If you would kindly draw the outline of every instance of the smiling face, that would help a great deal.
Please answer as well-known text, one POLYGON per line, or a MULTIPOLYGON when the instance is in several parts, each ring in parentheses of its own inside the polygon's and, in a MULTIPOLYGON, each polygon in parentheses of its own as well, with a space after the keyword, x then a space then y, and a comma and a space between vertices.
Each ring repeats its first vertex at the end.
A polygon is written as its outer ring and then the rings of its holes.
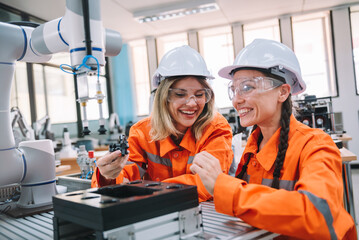
MULTIPOLYGON (((268 90, 262 91, 259 89, 254 88, 246 94, 235 94, 232 100, 232 104, 237 111, 240 118, 240 122, 243 127, 249 127, 247 126, 257 125, 262 128, 268 127, 269 128, 278 128, 281 114, 281 109, 282 103, 285 99, 281 96, 282 86, 287 85, 285 88, 287 88, 290 86, 286 84, 282 84, 284 85, 274 88, 270 88, 268 85, 268 90)), ((233 86, 236 87, 242 85, 244 81, 249 81, 247 80, 259 77, 267 77, 259 71, 253 70, 240 70, 234 73, 233 80, 233 86)), ((250 89, 254 86, 249 86, 250 89)))
MULTIPOLYGON (((179 132, 185 133, 187 129, 193 125, 199 116, 202 112, 206 103, 202 101, 195 101, 196 96, 200 98, 202 97, 204 86, 202 86, 200 82, 194 77, 187 77, 177 81, 171 86, 171 89, 177 89, 175 90, 181 89, 187 92, 189 98, 187 102, 188 103, 181 101, 177 98, 168 102, 169 110, 171 116, 173 120, 174 125, 179 132)), ((170 94, 176 94, 175 92, 170 94)))

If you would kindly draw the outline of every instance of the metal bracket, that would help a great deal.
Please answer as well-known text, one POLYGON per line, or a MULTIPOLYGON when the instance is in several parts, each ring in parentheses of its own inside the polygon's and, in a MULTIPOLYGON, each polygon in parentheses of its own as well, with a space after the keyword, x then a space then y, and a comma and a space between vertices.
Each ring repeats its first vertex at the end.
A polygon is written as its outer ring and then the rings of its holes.
POLYGON ((185 210, 179 212, 179 221, 180 235, 180 239, 186 239, 203 232, 202 216, 200 212, 201 212, 200 206, 194 208, 185 210))
POLYGON ((104 232, 104 238, 110 240, 135 240, 135 228, 133 224, 132 224, 130 225, 129 225, 111 230, 104 232))

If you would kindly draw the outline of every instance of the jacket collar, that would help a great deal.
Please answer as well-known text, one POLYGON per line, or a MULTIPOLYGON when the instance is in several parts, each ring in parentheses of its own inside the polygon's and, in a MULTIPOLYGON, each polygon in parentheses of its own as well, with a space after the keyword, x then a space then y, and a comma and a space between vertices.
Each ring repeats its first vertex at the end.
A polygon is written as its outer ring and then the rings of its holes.
MULTIPOLYGON (((191 130, 191 128, 188 128, 179 146, 193 153, 195 150, 195 144, 196 142, 191 130)), ((160 157, 164 157, 167 153, 173 150, 178 149, 178 146, 175 145, 170 136, 168 136, 168 137, 162 140, 160 140, 160 157)))
POLYGON ((183 138, 180 144, 180 146, 192 153, 194 153, 196 149, 196 141, 192 133, 191 128, 188 128, 186 133, 183 138))
MULTIPOLYGON (((260 132, 260 129, 258 128, 252 133, 248 139, 247 145, 245 150, 243 154, 245 161, 248 157, 248 154, 256 155, 256 158, 258 161, 266 171, 270 170, 275 162, 278 150, 279 139, 281 127, 276 130, 276 131, 263 148, 258 154, 258 148, 257 143, 260 132)), ((295 118, 293 113, 290 118, 290 129, 288 138, 288 142, 290 140, 297 128, 298 122, 295 118)))

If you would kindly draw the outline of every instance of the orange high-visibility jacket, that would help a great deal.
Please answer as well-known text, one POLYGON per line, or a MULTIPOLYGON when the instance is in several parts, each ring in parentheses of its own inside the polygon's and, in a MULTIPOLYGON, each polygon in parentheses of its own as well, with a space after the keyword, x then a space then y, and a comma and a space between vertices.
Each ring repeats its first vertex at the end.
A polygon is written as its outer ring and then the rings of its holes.
POLYGON ((292 114, 290 122, 289 143, 280 179, 280 189, 270 188, 273 178, 274 164, 278 149, 280 127, 262 149, 258 152, 257 141, 261 130, 257 128, 249 138, 240 163, 237 170, 237 175, 247 160, 250 153, 251 157, 247 170, 247 174, 243 177, 246 181, 221 174, 217 178, 214 189, 214 198, 215 208, 219 212, 238 217, 253 226, 286 236, 307 239, 357 239, 355 226, 352 218, 343 207, 343 196, 342 163, 340 152, 329 135, 318 129, 312 129, 297 121, 292 114))
MULTIPOLYGON (((212 197, 206 190, 201 181, 198 175, 193 175, 190 170, 190 167, 196 154, 202 151, 207 151, 220 160, 222 169, 227 174, 233 158, 233 153, 231 147, 232 135, 232 131, 226 119, 221 114, 217 113, 209 125, 205 127, 202 137, 197 143, 189 128, 186 132, 181 142, 179 147, 174 144, 170 137, 160 141, 152 141, 149 134, 150 128, 150 118, 146 118, 138 122, 131 127, 128 140, 130 153, 128 161, 135 162, 132 164, 126 165, 117 178, 109 184, 117 184, 122 183, 124 177, 131 181, 140 179, 170 182, 197 186, 199 201, 206 201, 212 197)), ((97 168, 92 179, 91 187, 100 187, 106 185, 97 168)))

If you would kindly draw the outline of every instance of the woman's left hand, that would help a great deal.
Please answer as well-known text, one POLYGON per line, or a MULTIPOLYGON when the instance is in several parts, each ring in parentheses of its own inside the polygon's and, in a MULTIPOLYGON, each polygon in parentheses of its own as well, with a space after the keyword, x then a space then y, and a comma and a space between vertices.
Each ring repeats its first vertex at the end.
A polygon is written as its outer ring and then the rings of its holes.
POLYGON ((219 174, 222 173, 222 170, 218 159, 217 159, 206 151, 204 151, 195 155, 193 163, 190 168, 193 174, 198 174, 207 190, 211 195, 213 195, 215 182, 219 174))

